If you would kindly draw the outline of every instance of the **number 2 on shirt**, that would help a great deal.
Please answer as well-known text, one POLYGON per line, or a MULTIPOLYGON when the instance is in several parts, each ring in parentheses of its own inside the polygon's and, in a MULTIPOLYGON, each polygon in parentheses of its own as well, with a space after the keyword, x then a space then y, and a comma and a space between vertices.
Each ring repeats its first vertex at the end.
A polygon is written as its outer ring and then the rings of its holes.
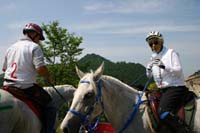
POLYGON ((16 79, 17 77, 15 75, 15 71, 16 73, 17 65, 15 61, 12 65, 13 71, 12 69, 11 78, 12 78, 16 79))

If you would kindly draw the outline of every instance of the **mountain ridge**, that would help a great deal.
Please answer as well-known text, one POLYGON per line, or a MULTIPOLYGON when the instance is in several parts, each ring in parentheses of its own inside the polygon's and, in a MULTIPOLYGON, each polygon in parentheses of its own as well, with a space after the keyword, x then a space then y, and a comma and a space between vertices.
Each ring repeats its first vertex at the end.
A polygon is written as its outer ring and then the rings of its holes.
POLYGON ((105 75, 109 75, 117 78, 130 85, 131 83, 137 79, 137 78, 142 76, 143 74, 143 78, 137 83, 144 85, 147 80, 147 78, 145 74, 146 71, 144 66, 138 63, 127 63, 123 61, 121 62, 117 62, 115 63, 99 55, 92 53, 90 54, 88 54, 81 58, 78 63, 79 67, 84 71, 88 71, 87 72, 91 70, 95 70, 99 67, 102 62, 104 62, 104 73, 105 75))

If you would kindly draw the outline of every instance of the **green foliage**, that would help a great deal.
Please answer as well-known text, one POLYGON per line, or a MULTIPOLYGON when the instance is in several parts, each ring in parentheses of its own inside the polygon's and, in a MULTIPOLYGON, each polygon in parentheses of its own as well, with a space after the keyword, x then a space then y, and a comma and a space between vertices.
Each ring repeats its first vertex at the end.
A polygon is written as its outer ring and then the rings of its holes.
POLYGON ((82 37, 76 37, 73 33, 69 33, 67 29, 59 27, 59 23, 56 21, 53 22, 49 24, 43 24, 42 27, 45 32, 47 36, 46 38, 48 39, 45 43, 42 48, 43 48, 44 54, 47 62, 51 64, 60 63, 66 64, 77 61, 77 58, 75 58, 81 54, 83 49, 79 48, 79 46, 82 42, 82 37))
MULTIPOLYGON (((43 50, 45 59, 48 64, 48 68, 53 78, 54 83, 57 84, 70 84, 74 85, 77 83, 78 79, 75 73, 75 65, 77 62, 77 57, 81 54, 83 49, 79 48, 79 47, 82 42, 82 37, 78 37, 73 34, 69 33, 67 29, 60 27, 58 22, 56 21, 51 22, 53 23, 47 24, 43 24, 42 27, 43 29, 46 34, 46 39, 45 44, 41 45, 43 50)), ((41 81, 39 77, 37 81, 41 81)))

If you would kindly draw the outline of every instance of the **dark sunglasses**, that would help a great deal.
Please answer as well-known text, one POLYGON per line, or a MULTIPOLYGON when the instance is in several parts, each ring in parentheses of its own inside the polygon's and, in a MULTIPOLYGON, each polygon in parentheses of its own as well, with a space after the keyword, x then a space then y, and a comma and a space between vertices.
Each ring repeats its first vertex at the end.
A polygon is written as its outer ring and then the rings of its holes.
POLYGON ((159 43, 159 41, 155 40, 156 41, 151 41, 149 42, 149 46, 152 47, 154 45, 152 44, 158 45, 159 43))

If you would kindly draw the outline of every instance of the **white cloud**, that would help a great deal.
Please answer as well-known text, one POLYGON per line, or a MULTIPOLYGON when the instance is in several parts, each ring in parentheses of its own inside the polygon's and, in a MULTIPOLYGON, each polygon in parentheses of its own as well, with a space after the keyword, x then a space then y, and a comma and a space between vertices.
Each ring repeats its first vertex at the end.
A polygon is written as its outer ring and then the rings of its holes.
POLYGON ((171 2, 169 6, 169 2, 165 0, 164 1, 156 0, 118 0, 114 0, 112 1, 107 1, 99 2, 99 1, 95 3, 89 3, 85 6, 84 7, 85 10, 91 13, 149 13, 153 13, 165 11, 166 7, 167 9, 171 9, 175 3, 176 2, 171 2))

